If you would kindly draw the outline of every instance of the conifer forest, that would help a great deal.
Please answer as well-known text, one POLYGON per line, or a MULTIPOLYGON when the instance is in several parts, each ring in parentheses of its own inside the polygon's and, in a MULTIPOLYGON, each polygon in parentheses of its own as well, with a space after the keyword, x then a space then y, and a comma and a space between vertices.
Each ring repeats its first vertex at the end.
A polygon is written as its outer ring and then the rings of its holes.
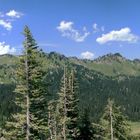
MULTIPOLYGON (((0 58, 5 64, 1 64, 1 78, 3 81, 0 86, 0 98, 1 102, 0 119, 0 137, 7 140, 136 140, 140 139, 139 135, 134 135, 132 128, 133 122, 139 121, 140 117, 139 93, 140 89, 139 87, 140 79, 133 76, 129 77, 124 75, 116 76, 112 77, 103 75, 101 72, 97 72, 94 70, 90 70, 83 65, 92 62, 89 60, 79 60, 76 58, 68 58, 62 55, 53 52, 49 54, 44 53, 38 46, 28 26, 25 26, 23 34, 24 35, 23 50, 23 54, 19 56, 5 55, 0 56, 0 58), (131 92, 136 95, 132 98, 131 92), (77 64, 79 63, 84 63, 81 65, 77 64), (132 102, 129 100, 135 100, 132 102), (4 62, 4 60, 9 62, 4 62)), ((112 57, 118 61, 117 59, 125 59, 119 54, 110 54, 95 61, 106 61, 112 57)))
POLYGON ((139 15, 140 11, 140 0, 45 0, 0 0, 0 140, 140 140, 140 29, 139 15))

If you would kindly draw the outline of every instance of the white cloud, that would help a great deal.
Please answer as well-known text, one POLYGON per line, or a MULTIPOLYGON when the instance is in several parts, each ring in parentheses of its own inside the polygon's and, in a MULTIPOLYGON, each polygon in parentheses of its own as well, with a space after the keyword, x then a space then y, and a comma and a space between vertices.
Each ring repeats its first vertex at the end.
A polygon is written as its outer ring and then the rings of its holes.
POLYGON ((106 34, 101 34, 103 35, 95 40, 100 44, 104 44, 108 42, 113 41, 119 42, 122 41, 122 42, 135 43, 139 40, 139 37, 131 33, 131 32, 130 28, 126 27, 124 28, 123 28, 119 30, 114 30, 106 34))
POLYGON ((19 18, 24 15, 23 14, 23 13, 15 11, 16 10, 10 10, 9 12, 5 13, 0 11, 0 26, 1 26, 7 30, 11 30, 12 29, 12 25, 15 20, 14 18, 19 18))
POLYGON ((12 54, 16 52, 16 49, 15 48, 11 48, 10 45, 6 45, 5 42, 0 42, 0 55, 7 54, 12 54))
POLYGON ((83 42, 88 36, 90 34, 85 27, 83 27, 83 31, 82 32, 84 33, 81 33, 77 30, 73 28, 74 23, 70 21, 71 22, 61 21, 58 27, 57 26, 58 31, 60 31, 61 32, 63 37, 66 37, 73 40, 77 42, 83 42))
POLYGON ((82 52, 81 55, 82 58, 85 59, 93 59, 94 58, 94 54, 92 52, 86 51, 87 52, 82 52))
POLYGON ((95 24, 94 22, 93 27, 94 32, 98 32, 99 30, 96 23, 95 24))
POLYGON ((11 22, 8 22, 2 19, 0 19, 0 26, 4 27, 6 30, 11 30, 12 29, 12 25, 11 22))
POLYGON ((104 32, 105 28, 104 30, 104 26, 99 27, 96 22, 95 24, 94 22, 93 27, 93 31, 94 33, 99 32, 104 32))
POLYGON ((23 13, 15 11, 16 10, 11 10, 5 14, 8 16, 14 18, 20 18, 23 14, 23 13))
POLYGON ((58 30, 63 31, 72 30, 72 27, 74 23, 73 22, 69 22, 61 21, 59 26, 57 28, 58 30))

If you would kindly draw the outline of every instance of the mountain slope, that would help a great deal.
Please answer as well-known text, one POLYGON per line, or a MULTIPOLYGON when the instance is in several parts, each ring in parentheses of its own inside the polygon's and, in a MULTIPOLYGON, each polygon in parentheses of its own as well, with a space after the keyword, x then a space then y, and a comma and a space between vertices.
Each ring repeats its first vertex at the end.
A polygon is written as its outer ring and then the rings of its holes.
MULTIPOLYGON (((53 67, 53 65, 62 65, 65 63, 70 63, 83 66, 89 69, 90 70, 94 70, 102 73, 108 76, 126 75, 131 76, 139 76, 140 74, 140 61, 139 59, 131 60, 125 58, 121 55, 119 53, 113 54, 108 54, 98 58, 94 60, 79 59, 75 57, 66 57, 63 55, 53 52, 52 52, 48 54, 45 54, 45 56, 42 61, 44 63, 44 67, 53 67)), ((18 60, 18 58, 17 56, 7 55, 4 55, 0 56, 0 66, 4 66, 4 65, 8 66, 15 65, 15 64, 18 60)))
POLYGON ((97 59, 92 61, 90 60, 81 60, 73 58, 71 58, 71 60, 72 62, 77 64, 82 65, 92 70, 94 70, 102 73, 106 75, 110 76, 125 75, 138 76, 140 75, 140 63, 139 59, 134 60, 132 61, 125 58, 118 53, 114 54, 108 54, 104 56, 100 57, 97 59))
MULTIPOLYGON (((90 115, 93 120, 97 120, 102 115, 104 107, 106 104, 108 98, 113 98, 116 102, 116 103, 122 107, 122 111, 132 120, 140 120, 140 101, 139 103, 140 95, 140 73, 139 75, 140 67, 140 61, 138 60, 131 61, 126 59, 119 54, 109 54, 92 61, 90 60, 82 60, 75 58, 71 58, 73 57, 68 58, 63 55, 58 54, 54 52, 48 54, 44 54, 44 57, 42 59, 43 67, 44 71, 48 71, 44 78, 47 83, 49 83, 49 92, 55 96, 58 92, 60 88, 60 81, 62 77, 63 73, 63 69, 64 65, 66 65, 71 68, 73 67, 77 73, 77 77, 79 85, 80 111, 82 111, 84 107, 90 107, 90 115)), ((10 115, 15 109, 15 105, 12 103, 14 99, 14 95, 13 91, 15 86, 14 73, 19 57, 15 56, 8 55, 0 56, 0 103, 1 101, 0 108, 0 122, 3 123, 10 115)))

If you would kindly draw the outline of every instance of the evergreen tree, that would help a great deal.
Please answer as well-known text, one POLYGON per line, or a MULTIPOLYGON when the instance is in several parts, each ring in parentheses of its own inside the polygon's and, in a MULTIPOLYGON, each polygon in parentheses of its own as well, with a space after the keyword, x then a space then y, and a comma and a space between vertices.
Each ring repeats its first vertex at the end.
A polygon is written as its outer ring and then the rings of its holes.
POLYGON ((62 81, 61 92, 59 94, 58 106, 59 114, 58 113, 59 123, 58 121, 60 133, 58 134, 62 135, 62 139, 68 140, 66 139, 75 140, 77 138, 78 128, 78 101, 79 103, 78 96, 78 87, 74 73, 74 71, 70 72, 65 68, 64 69, 64 75, 62 81))
POLYGON ((47 122, 47 114, 46 109, 47 105, 46 100, 46 89, 43 83, 43 73, 44 73, 41 69, 40 57, 41 55, 35 40, 34 40, 32 35, 28 27, 26 25, 24 31, 25 40, 23 44, 24 46, 24 50, 23 54, 20 58, 20 60, 16 74, 18 79, 17 85, 15 90, 16 96, 15 103, 16 101, 17 109, 17 113, 13 115, 13 119, 12 117, 13 122, 8 122, 7 124, 7 128, 9 129, 8 133, 5 133, 7 137, 11 140, 19 140, 24 139, 29 140, 33 139, 34 140, 39 139, 43 140, 43 137, 45 137, 47 122))
POLYGON ((84 112, 81 117, 79 124, 79 135, 77 139, 80 140, 92 140, 93 138, 93 129, 92 125, 90 121, 89 114, 89 110, 87 109, 85 109, 84 112))
POLYGON ((50 140, 57 140, 58 138, 58 127, 57 124, 58 126, 58 121, 57 116, 58 118, 57 113, 58 113, 57 110, 57 100, 52 99, 54 100, 49 101, 48 106, 48 122, 49 136, 50 140))
POLYGON ((78 124, 79 112, 78 105, 79 101, 78 96, 78 89, 77 78, 76 80, 75 76, 73 69, 71 73, 70 72, 69 81, 69 86, 68 90, 69 88, 68 97, 68 107, 67 116, 69 120, 67 124, 68 132, 68 138, 72 140, 75 140, 77 138, 78 128, 78 124))
POLYGON ((113 101, 109 99, 108 102, 108 103, 105 109, 105 114, 104 112, 103 116, 101 120, 101 123, 103 126, 105 130, 105 135, 106 139, 108 139, 115 140, 113 139, 120 140, 127 140, 128 138, 129 126, 127 122, 126 118, 122 113, 120 110, 120 107, 117 107, 113 101))
POLYGON ((59 137, 64 140, 68 139, 67 138, 67 133, 68 135, 67 129, 67 125, 68 119, 67 115, 68 107, 67 109, 68 101, 68 90, 69 92, 68 87, 69 83, 68 85, 67 69, 65 68, 64 68, 64 73, 61 84, 62 84, 59 94, 58 105, 58 113, 59 111, 58 115, 59 123, 58 122, 59 132, 59 137))
POLYGON ((94 123, 92 124, 93 128, 93 132, 92 130, 93 134, 93 140, 105 140, 104 134, 105 136, 105 131, 103 127, 104 126, 99 125, 101 124, 94 123))

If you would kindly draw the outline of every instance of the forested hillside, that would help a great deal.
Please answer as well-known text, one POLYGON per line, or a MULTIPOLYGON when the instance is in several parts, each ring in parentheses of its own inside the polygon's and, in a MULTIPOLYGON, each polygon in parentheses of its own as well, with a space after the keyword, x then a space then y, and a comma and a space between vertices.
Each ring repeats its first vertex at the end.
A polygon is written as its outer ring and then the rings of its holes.
MULTIPOLYGON (((107 55, 98 59, 91 61, 87 60, 83 60, 75 58, 68 58, 63 55, 58 54, 54 52, 48 54, 44 54, 42 62, 44 67, 42 68, 46 71, 48 71, 47 75, 45 75, 46 81, 50 84, 49 89, 50 94, 55 94, 59 91, 60 81, 62 77, 63 73, 63 69, 64 65, 72 67, 77 71, 77 75, 80 88, 80 92, 79 96, 81 99, 81 106, 87 106, 91 107, 91 117, 96 120, 100 114, 101 115, 103 108, 107 101, 108 97, 114 98, 118 104, 122 106, 122 110, 128 115, 130 119, 135 120, 140 120, 140 102, 139 104, 140 93, 139 95, 140 90, 139 86, 140 82, 139 72, 140 66, 140 61, 132 61, 125 59, 121 56, 117 54, 107 55), (113 75, 108 71, 103 71, 103 67, 105 70, 106 68, 113 72, 113 69, 115 69, 113 75), (122 68, 121 65, 125 65, 122 68), (105 65, 105 67, 102 66, 105 65)), ((19 56, 6 55, 2 55, 4 56, 0 56, 0 63, 1 71, 0 69, 1 85, 1 89, 0 87, 1 92, 0 96, 2 102, 4 102, 1 106, 2 109, 0 114, 6 110, 2 111, 7 106, 6 112, 8 112, 7 109, 11 108, 9 103, 10 97, 13 98, 11 94, 14 87, 14 71, 17 64, 19 60, 19 56)))
MULTIPOLYGON (((48 54, 44 53, 40 59, 43 67, 41 69, 46 73, 43 77, 44 81, 48 86, 48 99, 58 99, 58 93, 60 90, 61 84, 61 80, 63 76, 64 67, 67 67, 69 69, 73 69, 76 73, 77 80, 79 88, 79 95, 78 93, 79 101, 78 106, 79 104, 80 112, 81 113, 84 111, 85 107, 90 110, 89 115, 93 123, 100 120, 99 119, 103 115, 103 111, 106 105, 109 98, 114 99, 117 105, 121 106, 121 110, 127 117, 128 115, 128 120, 133 121, 140 121, 140 101, 139 103, 140 95, 140 60, 129 60, 123 57, 119 54, 109 54, 99 58, 95 60, 82 60, 77 58, 71 57, 66 57, 54 52, 48 54)), ((19 60, 20 56, 6 55, 1 55, 0 58, 0 103, 1 101, 0 108, 0 125, 4 126, 6 121, 16 112, 15 95, 14 90, 16 86, 15 71, 17 66, 20 61, 19 60)))

